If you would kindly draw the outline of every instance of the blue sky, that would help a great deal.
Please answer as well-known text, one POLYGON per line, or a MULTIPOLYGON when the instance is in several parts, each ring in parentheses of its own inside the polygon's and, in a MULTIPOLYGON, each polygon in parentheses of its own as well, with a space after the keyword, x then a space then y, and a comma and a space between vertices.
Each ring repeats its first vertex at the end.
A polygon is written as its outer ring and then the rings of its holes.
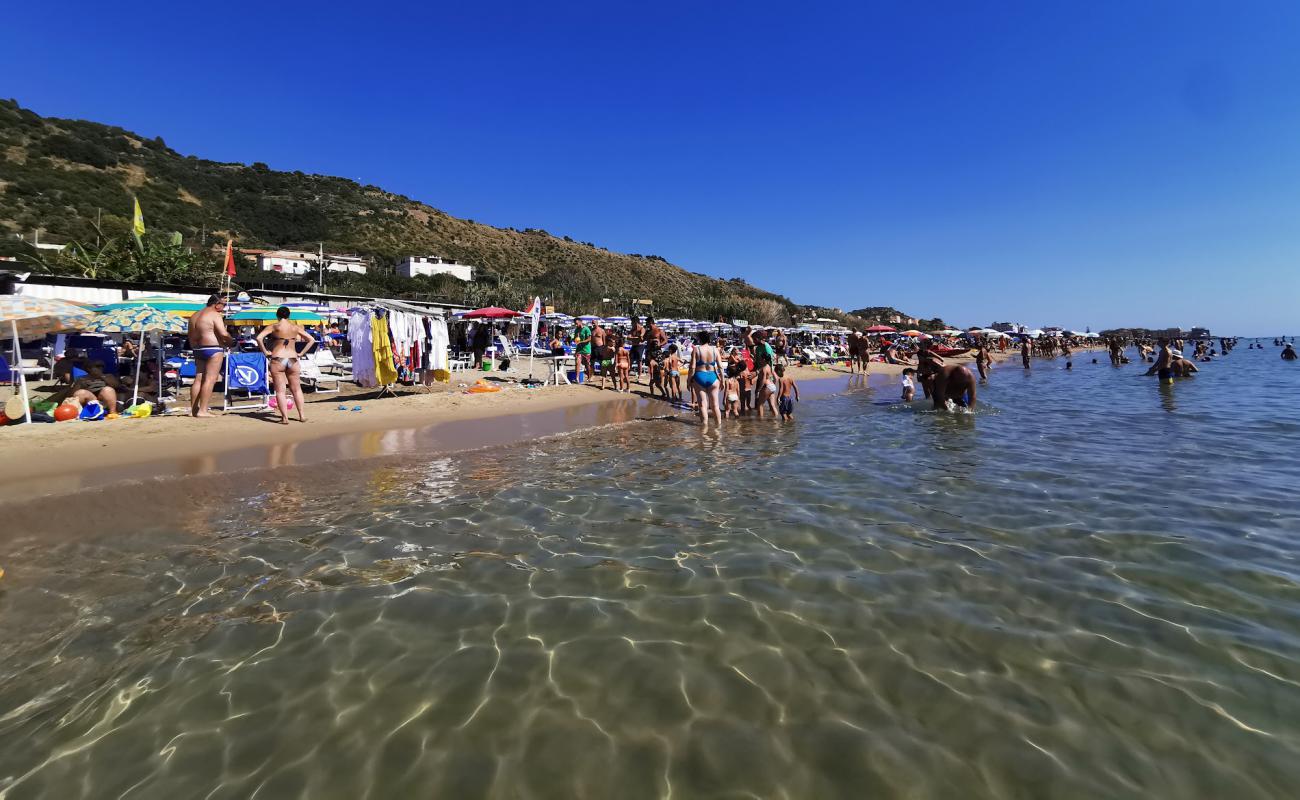
POLYGON ((450 213, 502 226, 537 227, 621 251, 659 254, 693 271, 748 280, 801 301, 847 308, 883 304, 965 325, 999 320, 1095 328, 1120 324, 1201 325, 1249 335, 1300 329, 1300 4, 1293 3, 695 3, 258 3, 184 4, 22 3, 6 10, 7 42, 0 52, 1 93, 45 115, 93 119, 162 137, 181 153, 351 177, 423 200, 450 213))

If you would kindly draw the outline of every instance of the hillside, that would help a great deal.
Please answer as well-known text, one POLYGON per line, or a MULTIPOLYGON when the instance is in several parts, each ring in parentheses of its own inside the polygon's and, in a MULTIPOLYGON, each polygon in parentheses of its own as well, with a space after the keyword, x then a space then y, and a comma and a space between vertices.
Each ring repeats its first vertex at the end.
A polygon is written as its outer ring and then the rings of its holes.
MULTIPOLYGON (((685 270, 659 257, 621 254, 539 230, 505 229, 458 218, 404 196, 342 178, 271 170, 266 165, 221 163, 179 154, 159 138, 147 139, 124 129, 86 121, 44 118, 10 100, 0 102, 0 230, 29 236, 39 227, 42 240, 81 245, 55 257, 24 251, 42 269, 129 279, 215 281, 219 268, 211 243, 233 237, 238 246, 315 249, 322 241, 327 251, 363 254, 386 266, 408 254, 437 254, 473 264, 482 269, 473 284, 447 279, 401 279, 382 269, 370 276, 330 276, 332 290, 476 303, 487 300, 521 307, 535 293, 569 312, 610 311, 600 300, 610 296, 621 311, 630 297, 654 299, 656 312, 705 318, 742 317, 767 324, 788 322, 800 309, 787 298, 754 287, 739 279, 721 280, 685 270), (135 251, 128 236, 132 194, 143 206, 150 238, 135 251), (102 214, 102 238, 113 242, 94 252, 97 214, 102 214)), ((19 252, 17 240, 6 236, 5 253, 19 252)))

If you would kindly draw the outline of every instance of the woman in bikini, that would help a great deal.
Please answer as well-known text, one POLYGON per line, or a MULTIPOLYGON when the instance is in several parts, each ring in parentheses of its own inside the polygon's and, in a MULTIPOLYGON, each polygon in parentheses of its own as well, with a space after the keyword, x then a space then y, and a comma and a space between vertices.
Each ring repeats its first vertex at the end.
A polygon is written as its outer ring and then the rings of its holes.
POLYGON ((712 336, 710 332, 704 331, 698 335, 699 344, 692 349, 690 371, 699 401, 699 411, 703 424, 707 429, 711 410, 720 427, 722 418, 719 394, 721 387, 720 354, 717 348, 711 344, 712 336))
POLYGON ((614 344, 615 389, 625 393, 630 392, 630 374, 632 362, 631 354, 625 348, 626 341, 624 336, 621 332, 615 335, 614 344))
POLYGON ((299 326, 289 320, 291 309, 282 305, 276 312, 277 321, 265 327, 256 337, 259 347, 268 358, 270 365, 270 371, 282 424, 288 424, 286 385, 291 393, 298 412, 300 422, 305 422, 305 406, 300 381, 301 369, 299 363, 300 356, 295 344, 300 341, 309 344, 300 355, 304 356, 315 347, 315 340, 299 326))

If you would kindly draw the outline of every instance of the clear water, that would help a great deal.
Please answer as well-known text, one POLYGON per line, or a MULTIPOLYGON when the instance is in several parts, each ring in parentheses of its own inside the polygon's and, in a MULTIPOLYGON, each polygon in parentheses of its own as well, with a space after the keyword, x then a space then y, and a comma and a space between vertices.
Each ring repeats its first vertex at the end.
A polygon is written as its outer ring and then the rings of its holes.
POLYGON ((242 478, 245 503, 221 499, 236 483, 163 484, 50 501, 49 520, 78 515, 79 530, 8 529, 1 537, 0 788, 4 797, 862 798, 1289 797, 1300 783, 1300 567, 1296 559, 1300 367, 1244 346, 1173 387, 1081 356, 1068 374, 1060 361, 997 369, 975 415, 933 413, 895 403, 898 386, 854 390, 799 406, 796 424, 744 421, 717 437, 675 420, 630 423, 469 455, 389 458, 242 478))

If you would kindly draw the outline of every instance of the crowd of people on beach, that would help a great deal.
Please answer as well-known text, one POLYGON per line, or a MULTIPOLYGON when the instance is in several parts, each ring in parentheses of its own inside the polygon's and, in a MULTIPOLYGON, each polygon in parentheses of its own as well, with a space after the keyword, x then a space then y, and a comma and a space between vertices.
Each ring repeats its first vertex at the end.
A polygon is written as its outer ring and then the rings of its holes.
MULTIPOLYGON (((629 394, 634 384, 646 386, 644 394, 693 411, 706 426, 744 417, 793 420, 801 389, 790 369, 798 365, 843 365, 851 376, 864 380, 875 362, 902 366, 902 400, 911 402, 919 389, 935 408, 975 408, 979 384, 987 382, 995 359, 1019 354, 1023 369, 1031 369, 1035 359, 1063 358, 1065 370, 1073 370, 1076 351, 1102 346, 1115 367, 1131 363, 1129 352, 1148 367, 1144 373, 1166 381, 1195 375, 1203 364, 1230 353, 1240 340, 1227 337, 1191 340, 1087 334, 999 331, 975 328, 927 334, 916 331, 897 332, 883 325, 876 332, 844 331, 837 332, 697 323, 706 329, 683 334, 684 320, 662 324, 650 316, 602 320, 541 326, 542 340, 558 363, 574 362, 577 383, 629 394)), ((344 340, 336 322, 315 330, 292 321, 289 307, 278 308, 275 321, 255 332, 233 333, 227 327, 227 296, 216 292, 189 320, 185 341, 196 367, 189 397, 189 414, 197 419, 214 416, 209 408, 215 388, 222 384, 226 356, 234 347, 264 355, 280 424, 288 424, 293 409, 299 422, 307 421, 301 362, 330 335, 344 340)), ((82 354, 50 364, 58 384, 46 402, 55 405, 67 402, 116 409, 127 395, 156 403, 161 374, 144 374, 138 386, 129 374, 107 370, 105 364, 82 354)), ((500 330, 489 321, 458 327, 451 347, 472 353, 475 368, 484 368, 484 354, 500 330)), ((148 359, 128 337, 117 350, 121 359, 148 359)), ((1284 360, 1298 359, 1292 342, 1274 338, 1284 360)), ((1248 347, 1265 347, 1258 339, 1248 347)))

